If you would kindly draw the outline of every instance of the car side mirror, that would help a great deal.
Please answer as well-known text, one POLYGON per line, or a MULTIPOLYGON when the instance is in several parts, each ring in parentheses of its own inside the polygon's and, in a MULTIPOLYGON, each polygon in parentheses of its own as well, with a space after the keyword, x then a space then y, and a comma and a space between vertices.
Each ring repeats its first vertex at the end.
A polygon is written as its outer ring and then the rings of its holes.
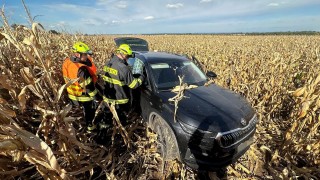
POLYGON ((206 74, 207 77, 212 78, 216 78, 217 76, 217 74, 211 71, 208 71, 206 74))

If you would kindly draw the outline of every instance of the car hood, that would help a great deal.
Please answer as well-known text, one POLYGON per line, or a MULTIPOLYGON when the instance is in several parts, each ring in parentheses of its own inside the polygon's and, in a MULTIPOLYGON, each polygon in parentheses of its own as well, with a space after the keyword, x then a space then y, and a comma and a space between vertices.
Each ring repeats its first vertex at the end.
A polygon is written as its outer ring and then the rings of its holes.
MULTIPOLYGON (((249 103, 243 97, 236 93, 218 86, 214 84, 207 86, 202 86, 192 89, 187 90, 183 93, 185 97, 178 103, 177 117, 178 121, 182 121, 182 122, 191 126, 197 129, 213 132, 225 132, 234 129, 238 128, 242 128, 247 125, 250 120, 254 115, 254 111, 249 103), (245 121, 245 123, 240 121, 241 119, 245 121)), ((169 91, 166 92, 161 92, 160 95, 164 103, 165 108, 174 113, 174 103, 167 100, 173 97, 177 94, 169 91)))

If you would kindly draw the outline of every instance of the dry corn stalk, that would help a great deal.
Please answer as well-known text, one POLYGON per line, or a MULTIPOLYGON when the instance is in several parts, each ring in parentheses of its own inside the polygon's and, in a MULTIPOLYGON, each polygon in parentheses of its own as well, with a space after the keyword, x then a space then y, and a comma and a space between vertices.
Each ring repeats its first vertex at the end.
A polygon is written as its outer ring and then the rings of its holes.
POLYGON ((173 97, 168 99, 168 101, 174 102, 175 109, 174 112, 174 122, 176 122, 176 114, 177 112, 179 100, 180 102, 185 96, 184 97, 184 92, 186 89, 190 89, 198 87, 194 85, 189 85, 189 86, 185 83, 183 83, 183 77, 179 76, 178 75, 179 81, 179 86, 174 87, 174 89, 172 89, 172 92, 174 92, 178 94, 173 97))
POLYGON ((115 108, 115 104, 113 102, 110 106, 108 103, 105 103, 108 107, 113 115, 113 119, 115 127, 113 131, 112 137, 112 141, 114 141, 114 137, 118 130, 119 132, 120 130, 120 133, 124 141, 128 148, 130 148, 131 147, 130 142, 131 144, 131 140, 126 130, 122 125, 116 110, 115 108))

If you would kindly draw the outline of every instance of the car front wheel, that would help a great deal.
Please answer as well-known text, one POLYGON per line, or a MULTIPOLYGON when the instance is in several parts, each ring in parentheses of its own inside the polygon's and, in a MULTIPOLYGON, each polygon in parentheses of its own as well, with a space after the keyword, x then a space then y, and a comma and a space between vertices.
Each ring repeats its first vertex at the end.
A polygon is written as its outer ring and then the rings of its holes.
POLYGON ((151 120, 150 124, 150 128, 157 134, 157 150, 163 160, 161 164, 159 169, 161 173, 165 173, 167 167, 166 166, 166 162, 177 159, 177 160, 181 159, 179 157, 179 149, 178 147, 176 138, 172 130, 165 120, 156 114, 151 120))

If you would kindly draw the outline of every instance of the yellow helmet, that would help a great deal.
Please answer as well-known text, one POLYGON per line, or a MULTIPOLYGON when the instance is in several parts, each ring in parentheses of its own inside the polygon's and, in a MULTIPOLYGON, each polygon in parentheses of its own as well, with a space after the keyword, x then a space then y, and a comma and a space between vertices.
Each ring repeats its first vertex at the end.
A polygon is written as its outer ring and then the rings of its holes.
POLYGON ((122 44, 118 47, 117 52, 119 52, 125 55, 132 56, 132 54, 133 54, 131 49, 129 45, 127 44, 122 44))
POLYGON ((82 53, 92 54, 92 52, 88 46, 88 45, 84 43, 79 41, 79 42, 74 43, 73 47, 72 48, 73 52, 82 53))

